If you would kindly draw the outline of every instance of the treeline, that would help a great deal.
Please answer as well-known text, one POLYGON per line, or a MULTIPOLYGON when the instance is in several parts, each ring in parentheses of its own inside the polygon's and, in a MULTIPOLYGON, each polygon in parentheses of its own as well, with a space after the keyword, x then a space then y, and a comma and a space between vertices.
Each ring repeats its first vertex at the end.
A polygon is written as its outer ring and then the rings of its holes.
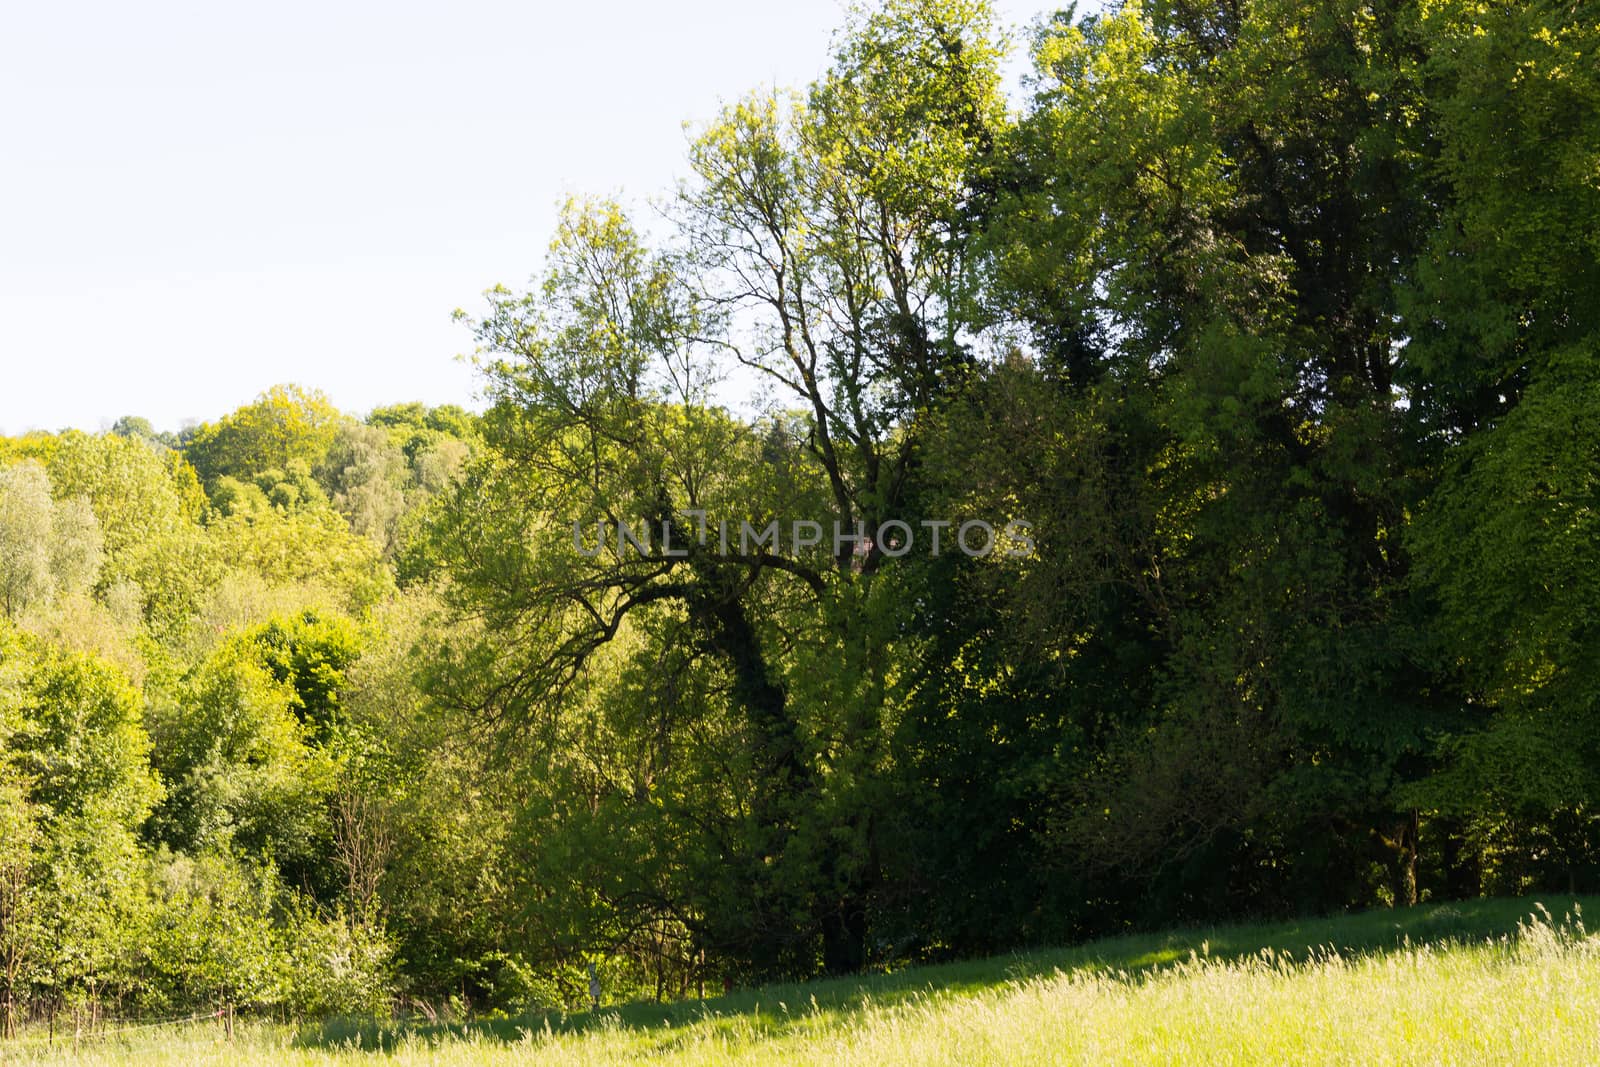
POLYGON ((80 1020, 103 1010, 163 1017, 233 1008, 307 1015, 388 1011, 406 973, 432 998, 460 995, 455 957, 483 954, 460 948, 457 900, 471 895, 446 881, 476 875, 444 866, 456 834, 471 834, 469 787, 415 704, 404 650, 429 606, 427 593, 400 591, 397 559, 421 510, 453 481, 476 441, 476 417, 456 408, 381 408, 362 421, 341 414, 319 395, 281 387, 233 414, 174 439, 130 418, 103 436, 74 432, 0 440, 0 998, 8 1033, 24 1018, 73 1011, 80 1020), (434 914, 397 932, 399 885, 409 880, 408 905, 434 914), (421 841, 451 826, 437 852, 421 841))
POLYGON ((1035 73, 1020 111, 1001 92, 1002 45, 986 6, 969 0, 893 0, 852 17, 824 74, 804 92, 745 96, 694 134, 685 177, 645 234, 616 202, 570 202, 539 278, 462 317, 478 338, 489 410, 395 408, 352 421, 315 396, 286 390, 174 440, 131 420, 109 435, 22 438, 0 450, 0 579, 8 618, 0 658, 6 832, 0 839, 0 982, 12 1002, 112 1001, 145 1012, 227 1000, 295 1013, 384 1010, 406 998, 501 1009, 582 998, 584 964, 599 964, 608 995, 680 995, 706 982, 845 971, 1170 923, 1600 885, 1593 806, 1600 783, 1600 348, 1600 11, 1593 3, 1154 3, 1041 21, 1031 36, 1035 73), (955 530, 975 521, 1030 531, 983 554, 948 550, 955 530), (897 529, 945 531, 946 552, 902 551, 897 529), (718 534, 779 523, 782 551, 718 534), (595 529, 653 533, 595 551, 595 529), (814 521, 827 533, 800 546, 786 531, 814 521))

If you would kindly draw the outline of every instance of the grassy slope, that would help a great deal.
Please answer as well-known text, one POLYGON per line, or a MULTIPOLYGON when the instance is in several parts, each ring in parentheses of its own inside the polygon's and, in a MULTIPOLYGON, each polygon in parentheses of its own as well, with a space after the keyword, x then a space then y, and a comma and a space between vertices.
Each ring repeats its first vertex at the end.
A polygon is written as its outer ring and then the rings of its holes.
MULTIPOLYGON (((1294 923, 1247 925, 1106 940, 1071 949, 1043 951, 868 977, 746 991, 702 1003, 632 1005, 575 1015, 555 1015, 407 1032, 344 1025, 298 1032, 266 1027, 244 1033, 230 1046, 210 1027, 117 1035, 82 1046, 80 1059, 100 1063, 480 1063, 598 1064, 647 1060, 654 1063, 856 1063, 1235 1062, 1600 1063, 1600 940, 1592 943, 1568 917, 1600 907, 1600 899, 1544 898, 1556 925, 1535 925, 1517 939, 1518 923, 1537 913, 1534 899, 1477 901, 1294 923)), ((0 1061, 47 1062, 51 1053, 35 1044, 0 1048, 0 1061)))

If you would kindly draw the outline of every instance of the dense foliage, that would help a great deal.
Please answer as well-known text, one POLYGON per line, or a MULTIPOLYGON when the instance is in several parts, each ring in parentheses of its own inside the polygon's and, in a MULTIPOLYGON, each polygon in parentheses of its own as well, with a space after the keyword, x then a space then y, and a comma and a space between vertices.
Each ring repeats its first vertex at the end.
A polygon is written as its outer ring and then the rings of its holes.
POLYGON ((683 180, 648 233, 610 200, 566 204, 543 270, 526 292, 496 287, 473 315, 488 410, 392 406, 358 419, 293 386, 175 437, 130 417, 106 433, 0 439, 0 988, 6 1020, 96 1004, 159 1015, 230 1005, 296 1014, 510 1007, 581 999, 594 964, 609 994, 678 995, 712 982, 851 971, 1178 921, 1315 912, 1539 888, 1599 889, 1600 675, 1600 10, 1594 3, 1289 0, 1136 3, 1036 24, 1026 101, 1003 95, 1004 39, 978 0, 895 0, 852 16, 826 72, 803 93, 756 92, 695 131, 683 180), (994 527, 985 551, 954 551, 978 521, 994 527))

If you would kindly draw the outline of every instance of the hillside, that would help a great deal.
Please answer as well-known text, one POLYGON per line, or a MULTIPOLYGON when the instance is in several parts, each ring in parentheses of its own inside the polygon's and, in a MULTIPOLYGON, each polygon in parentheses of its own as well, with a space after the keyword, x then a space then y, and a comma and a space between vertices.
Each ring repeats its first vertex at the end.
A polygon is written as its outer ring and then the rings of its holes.
POLYGON ((243 1026, 230 1044, 216 1025, 117 1033, 81 1043, 77 1055, 44 1047, 38 1034, 10 1050, 19 1062, 301 1064, 654 1063, 980 1064, 985 1063, 1582 1063, 1600 1057, 1600 947, 1582 924, 1600 899, 1523 898, 1378 911, 1309 922, 1233 926, 1106 940, 1072 948, 915 969, 861 979, 766 987, 702 1002, 623 1005, 589 1013, 493 1020, 456 1027, 382 1028, 338 1024, 311 1030, 243 1026))

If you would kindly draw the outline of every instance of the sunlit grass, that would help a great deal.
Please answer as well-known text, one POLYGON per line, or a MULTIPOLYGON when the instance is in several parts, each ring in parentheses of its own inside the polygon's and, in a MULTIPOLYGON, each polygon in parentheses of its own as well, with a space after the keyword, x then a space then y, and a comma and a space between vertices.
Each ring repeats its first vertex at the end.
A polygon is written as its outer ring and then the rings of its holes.
POLYGON ((1102 942, 1072 950, 1006 957, 852 981, 761 989, 700 1004, 631 1006, 578 1016, 551 1016, 447 1030, 391 1031, 354 1026, 305 1031, 274 1027, 242 1027, 230 1044, 214 1026, 113 1035, 70 1049, 0 1044, 0 1061, 108 1064, 551 1064, 742 1064, 1255 1063, 1583 1064, 1600 1062, 1600 939, 1585 932, 1578 902, 1500 902, 1369 914, 1315 923, 1249 927, 1102 942))

